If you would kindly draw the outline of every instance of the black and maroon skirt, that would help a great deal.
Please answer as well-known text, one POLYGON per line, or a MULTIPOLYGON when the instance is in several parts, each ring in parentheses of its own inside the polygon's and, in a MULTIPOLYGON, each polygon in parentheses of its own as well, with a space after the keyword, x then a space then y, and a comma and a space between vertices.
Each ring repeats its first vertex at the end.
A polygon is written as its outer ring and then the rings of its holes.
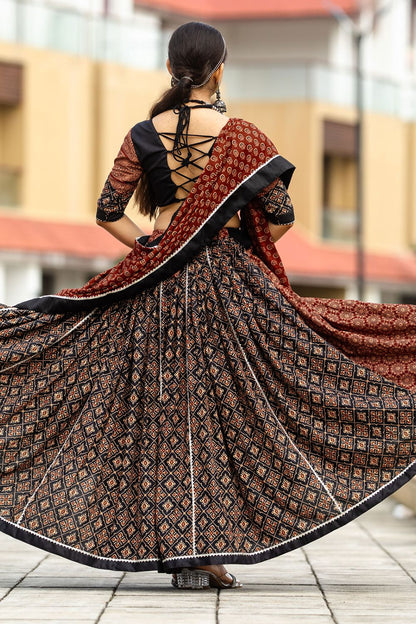
POLYGON ((350 521, 397 489, 416 472, 416 394, 346 356, 313 326, 279 288, 278 280, 244 241, 223 228, 198 254, 167 279, 133 297, 86 312, 51 314, 15 308, 0 309, 0 528, 9 535, 81 563, 107 569, 136 571, 156 569, 163 573, 182 566, 215 563, 256 563, 299 547, 350 521))

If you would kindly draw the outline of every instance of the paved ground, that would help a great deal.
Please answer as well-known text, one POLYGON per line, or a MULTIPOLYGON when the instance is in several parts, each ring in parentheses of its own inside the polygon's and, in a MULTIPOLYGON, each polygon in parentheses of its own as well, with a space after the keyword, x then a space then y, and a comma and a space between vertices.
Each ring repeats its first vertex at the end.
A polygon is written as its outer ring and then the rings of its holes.
POLYGON ((45 553, 4 536, 0 536, 0 623, 19 624, 76 624, 188 624, 393 624, 416 623, 416 518, 396 520, 392 515, 393 502, 388 501, 355 522, 301 550, 252 566, 235 566, 231 568, 245 584, 241 590, 178 591, 170 587, 170 576, 153 573, 116 573, 94 570, 45 553))

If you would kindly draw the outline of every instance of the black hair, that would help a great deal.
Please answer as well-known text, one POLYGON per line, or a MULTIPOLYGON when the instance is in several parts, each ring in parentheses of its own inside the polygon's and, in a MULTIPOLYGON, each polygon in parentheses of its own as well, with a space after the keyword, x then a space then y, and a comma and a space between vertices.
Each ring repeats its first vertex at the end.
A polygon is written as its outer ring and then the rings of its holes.
MULTIPOLYGON (((152 107, 149 114, 150 118, 188 102, 191 96, 192 87, 206 85, 211 76, 226 59, 227 52, 225 42, 220 32, 210 25, 200 22, 188 22, 175 30, 170 39, 168 49, 168 57, 170 62, 172 74, 172 85, 152 107)), ((155 203, 151 196, 147 175, 143 174, 139 181, 135 193, 135 200, 139 204, 139 213, 153 217, 156 209, 155 203)))

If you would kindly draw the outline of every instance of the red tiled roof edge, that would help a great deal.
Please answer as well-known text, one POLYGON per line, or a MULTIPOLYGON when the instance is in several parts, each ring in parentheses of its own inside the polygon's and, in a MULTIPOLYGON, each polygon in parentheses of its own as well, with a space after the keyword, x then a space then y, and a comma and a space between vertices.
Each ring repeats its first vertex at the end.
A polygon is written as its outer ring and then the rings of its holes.
MULTIPOLYGON (((111 261, 127 253, 128 248, 95 224, 79 224, 44 221, 0 215, 0 251, 16 251, 24 253, 58 253, 69 256, 90 259, 97 257, 107 258, 111 261)), ((283 237, 277 244, 278 249, 288 273, 305 277, 331 279, 339 277, 348 279, 355 276, 356 263, 354 250, 331 244, 313 244, 295 228, 283 237)), ((416 283, 416 256, 411 254, 401 255, 367 253, 366 258, 366 274, 369 279, 383 282, 416 283)))
POLYGON ((19 251, 25 253, 57 253, 86 259, 98 257, 113 259, 118 257, 127 251, 127 247, 118 241, 103 229, 95 224, 78 224, 63 222, 55 222, 0 215, 0 251, 19 251))
MULTIPOLYGON (((357 270, 356 252, 352 247, 346 249, 345 245, 332 243, 312 243, 294 228, 277 243, 277 247, 287 271, 293 276, 298 275, 304 277, 316 277, 328 279, 341 278, 354 278, 357 270)), ((416 254, 407 253, 403 254, 388 254, 368 252, 365 255, 365 274, 368 279, 375 282, 416 284, 416 254)))
MULTIPOLYGON (((293 18, 309 16, 320 16, 329 14, 329 9, 322 0, 264 0, 260 3, 256 3, 251 0, 241 0, 237 3, 233 0, 194 0, 135 0, 135 6, 158 10, 191 17, 212 20, 218 20, 223 19, 228 20, 272 18, 293 18)), ((347 13, 353 13, 357 11, 357 0, 333 0, 333 4, 347 13)))

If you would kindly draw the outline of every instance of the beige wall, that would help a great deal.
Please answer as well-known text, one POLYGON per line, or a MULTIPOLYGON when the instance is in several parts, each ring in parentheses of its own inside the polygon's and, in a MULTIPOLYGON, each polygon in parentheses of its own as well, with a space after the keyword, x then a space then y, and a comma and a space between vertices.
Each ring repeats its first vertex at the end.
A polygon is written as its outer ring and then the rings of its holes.
POLYGON ((407 131, 408 139, 408 156, 406 170, 408 182, 407 210, 407 214, 409 238, 409 244, 416 250, 416 167, 416 123, 413 123, 408 125, 407 131))
MULTIPOLYGON (((113 64, 97 63, 90 59, 48 50, 40 50, 0 42, 0 58, 24 63, 24 98, 22 106, 0 113, 0 165, 23 166, 23 200, 20 214, 43 218, 82 221, 94 220, 96 201, 125 135, 134 124, 147 117, 149 107, 170 84, 166 72, 147 72, 113 64)), ((365 236, 367 249, 391 252, 401 251, 416 243, 416 184, 414 175, 416 155, 416 124, 408 124, 397 118, 367 113, 365 120, 364 140, 365 188, 365 236)), ((235 101, 228 102, 230 115, 243 117, 257 124, 276 144, 280 152, 297 166, 291 189, 297 215, 297 225, 313 239, 320 239, 322 218, 323 134, 322 127, 324 119, 347 122, 354 122, 354 110, 321 103, 301 102, 235 101)), ((130 205, 128 212, 144 227, 148 227, 147 219, 138 217, 136 208, 130 205)), ((339 192, 345 194, 345 181, 341 176, 339 192)))
POLYGON ((283 103, 258 101, 254 102, 232 101, 229 107, 229 115, 245 118, 254 123, 273 140, 281 154, 297 167, 291 186, 291 196, 295 206, 298 225, 315 237, 320 227, 318 208, 320 197, 320 174, 321 165, 316 160, 315 154, 320 144, 316 124, 314 124, 314 106, 309 103, 299 102, 287 102, 283 103))
MULTIPOLYGON (((169 81, 165 72, 146 72, 111 64, 100 64, 97 70, 97 96, 95 125, 96 123, 96 176, 92 201, 95 214, 95 201, 100 192, 123 140, 129 129, 138 122, 147 118, 151 105, 169 86, 169 81)), ((126 212, 140 225, 149 229, 149 219, 139 215, 132 199, 126 212)))
POLYGON ((366 116, 364 135, 364 158, 365 176, 364 197, 365 213, 364 230, 367 247, 379 251, 400 252, 408 243, 407 202, 408 186, 409 182, 407 172, 407 127, 404 121, 391 117, 373 114, 366 116))
POLYGON ((18 123, 9 126, 6 150, 13 150, 15 144, 21 152, 18 158, 23 168, 21 213, 43 218, 83 220, 88 208, 88 199, 93 167, 91 147, 92 143, 91 125, 92 111, 92 65, 88 59, 64 54, 0 43, 0 58, 20 62, 24 65, 24 73, 22 113, 18 123))
POLYGON ((0 42, 0 58, 24 64, 24 97, 22 106, 2 111, 0 118, 0 164, 22 166, 22 205, 17 214, 58 220, 91 221, 95 217, 96 201, 123 139, 130 127, 147 116, 150 105, 169 84, 163 72, 142 72, 121 66, 95 63, 90 59, 48 50, 40 50, 0 42))
MULTIPOLYGON (((416 185, 414 172, 416 168, 416 124, 409 125, 402 120, 391 116, 368 113, 365 117, 363 138, 365 175, 364 198, 365 217, 364 230, 366 248, 370 250, 397 253, 409 247, 409 230, 414 245, 416 241, 416 185)), ((348 123, 354 123, 356 117, 353 109, 311 102, 239 102, 231 102, 231 114, 243 117, 255 123, 271 137, 281 153, 297 166, 291 189, 291 193, 295 206, 298 224, 311 238, 320 239, 321 227, 323 160, 323 137, 322 124, 325 119, 348 123)), ((334 195, 346 196, 345 179, 338 176, 339 188, 333 187, 334 195)))

